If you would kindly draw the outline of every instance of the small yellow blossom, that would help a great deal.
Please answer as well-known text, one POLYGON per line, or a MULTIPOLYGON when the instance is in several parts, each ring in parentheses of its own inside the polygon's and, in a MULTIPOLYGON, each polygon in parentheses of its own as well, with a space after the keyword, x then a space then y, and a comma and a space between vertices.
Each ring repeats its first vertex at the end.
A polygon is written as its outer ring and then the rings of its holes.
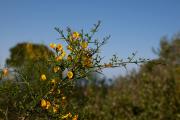
POLYGON ((46 106, 46 100, 42 99, 41 102, 41 107, 45 108, 46 106))
POLYGON ((71 117, 72 117, 72 115, 69 111, 68 116, 71 117))
POLYGON ((83 49, 87 48, 88 44, 89 43, 84 41, 80 43, 80 44, 83 49))
POLYGON ((78 120, 78 115, 73 115, 75 116, 71 119, 74 120, 78 120))
POLYGON ((47 109, 49 109, 51 105, 51 103, 50 102, 43 99, 41 101, 41 107, 47 109))
POLYGON ((55 84, 56 82, 55 78, 54 80, 53 78, 51 81, 52 84, 55 84))
POLYGON ((73 50, 71 46, 69 44, 67 47, 68 50, 72 51, 73 50))
POLYGON ((83 65, 86 67, 92 67, 93 63, 92 65, 92 58, 85 57, 83 60, 83 65))
POLYGON ((45 80, 47 79, 45 74, 42 74, 40 78, 40 79, 44 81, 45 80))
POLYGON ((57 106, 53 106, 53 112, 56 113, 58 112, 58 107, 57 106))
POLYGON ((55 57, 56 61, 59 61, 63 59, 64 58, 60 55, 61 56, 57 56, 56 59, 55 57))
POLYGON ((63 46, 60 44, 58 44, 56 48, 59 52, 60 51, 63 49, 63 46))
POLYGON ((67 76, 70 80, 73 76, 73 72, 69 71, 67 72, 67 76))
POLYGON ((72 36, 74 40, 75 39, 79 39, 80 38, 80 34, 77 32, 73 32, 72 36))
POLYGON ((49 47, 50 45, 50 48, 54 48, 52 49, 56 48, 56 44, 54 43, 50 43, 49 47))
POLYGON ((60 69, 60 67, 59 66, 55 66, 53 69, 55 73, 59 71, 60 69))
POLYGON ((63 50, 61 55, 62 57, 66 56, 66 52, 63 50))
POLYGON ((4 68, 3 71, 2 71, 4 76, 7 76, 9 71, 8 70, 7 68, 4 68))
POLYGON ((92 62, 88 60, 89 61, 84 61, 84 66, 88 67, 92 67, 92 62))
POLYGON ((48 101, 46 101, 46 109, 49 109, 51 105, 52 104, 48 101))

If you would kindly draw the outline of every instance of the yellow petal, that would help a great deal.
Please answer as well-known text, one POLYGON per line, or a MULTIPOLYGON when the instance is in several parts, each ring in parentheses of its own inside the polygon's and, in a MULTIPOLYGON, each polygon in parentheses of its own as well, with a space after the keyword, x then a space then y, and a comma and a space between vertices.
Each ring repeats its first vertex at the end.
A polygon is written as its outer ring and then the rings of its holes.
POLYGON ((83 49, 87 48, 88 44, 88 42, 83 41, 82 43, 81 41, 81 46, 83 49))
POLYGON ((56 44, 54 43, 50 43, 50 45, 49 46, 54 49, 56 46, 56 44))
POLYGON ((73 50, 71 46, 69 44, 67 47, 68 50, 72 51, 73 50))
POLYGON ((57 107, 53 107, 53 111, 55 114, 58 110, 58 108, 57 107))
POLYGON ((72 39, 76 39, 80 38, 80 34, 77 32, 73 32, 72 37, 74 38, 72 39))
POLYGON ((53 69, 55 73, 59 71, 60 69, 60 67, 59 66, 55 66, 53 69))
POLYGON ((51 105, 52 104, 48 101, 46 101, 46 109, 49 109, 51 105))
POLYGON ((44 107, 42 108, 46 107, 46 100, 42 99, 41 102, 41 107, 44 107))
POLYGON ((54 80, 53 78, 51 81, 52 84, 55 84, 56 82, 55 78, 54 80))
POLYGON ((45 74, 42 74, 40 79, 44 81, 45 80, 47 79, 45 74))
POLYGON ((59 61, 63 59, 63 57, 61 55, 56 57, 56 61, 59 61))
POLYGON ((78 115, 76 115, 71 119, 74 120, 78 120, 78 115))
POLYGON ((67 75, 70 80, 73 76, 73 72, 69 71, 68 71, 67 75))
POLYGON ((63 46, 60 44, 58 44, 56 48, 59 52, 60 51, 63 49, 63 46))

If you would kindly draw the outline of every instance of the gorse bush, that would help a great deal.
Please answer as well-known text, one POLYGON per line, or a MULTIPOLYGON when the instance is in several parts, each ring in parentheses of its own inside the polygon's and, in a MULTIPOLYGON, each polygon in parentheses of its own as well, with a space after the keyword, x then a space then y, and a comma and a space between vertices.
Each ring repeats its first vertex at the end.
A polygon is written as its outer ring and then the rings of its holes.
MULTIPOLYGON (((77 81, 84 79, 88 79, 89 75, 94 72, 101 72, 103 68, 116 67, 126 67, 126 64, 131 63, 137 64, 145 61, 145 59, 134 60, 135 53, 125 61, 121 59, 119 59, 115 54, 110 61, 106 63, 103 62, 103 57, 100 56, 100 49, 106 42, 111 36, 105 37, 101 42, 93 38, 93 37, 98 30, 100 23, 99 21, 97 25, 96 23, 90 32, 91 33, 84 33, 83 29, 80 32, 74 31, 67 27, 66 33, 58 28, 54 28, 61 35, 60 42, 66 42, 66 47, 61 44, 50 43, 49 47, 53 50, 48 52, 43 52, 43 49, 37 50, 37 54, 32 54, 26 58, 22 58, 23 62, 17 59, 10 59, 6 61, 11 65, 15 65, 12 70, 15 74, 12 74, 14 80, 8 81, 6 80, 1 83, 0 90, 0 105, 1 103, 0 111, 0 115, 2 119, 23 119, 21 120, 30 119, 44 119, 70 119, 74 120, 87 118, 83 115, 83 111, 79 110, 84 107, 87 102, 86 97, 76 92, 76 90, 82 88, 77 86, 77 81), (41 55, 46 57, 40 57, 37 60, 37 56, 41 56, 41 55), (76 94, 79 98, 74 99, 76 94), (18 64, 14 63, 17 62, 18 64)), ((5 77, 4 79, 8 79, 8 69, 4 68, 1 73, 1 77, 5 77)), ((36 48, 31 44, 27 44, 29 52, 33 53, 32 50, 36 48)), ((27 56, 24 50, 24 57, 27 56)))

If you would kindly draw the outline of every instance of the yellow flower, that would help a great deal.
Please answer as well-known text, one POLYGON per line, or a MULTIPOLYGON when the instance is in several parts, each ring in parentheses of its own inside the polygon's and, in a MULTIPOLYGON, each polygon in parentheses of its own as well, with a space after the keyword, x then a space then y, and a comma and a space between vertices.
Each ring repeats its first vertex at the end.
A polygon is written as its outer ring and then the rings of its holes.
POLYGON ((63 59, 63 57, 61 55, 56 57, 56 61, 59 61, 63 59))
POLYGON ((89 43, 84 41, 80 43, 80 44, 83 49, 87 48, 88 44, 89 43))
POLYGON ((44 81, 45 80, 47 79, 45 74, 42 74, 40 79, 44 81))
POLYGON ((48 108, 52 105, 51 104, 50 102, 43 99, 41 101, 41 107, 46 109, 50 109, 48 108))
POLYGON ((58 44, 56 48, 59 52, 60 51, 63 49, 63 46, 60 44, 58 44))
POLYGON ((56 44, 54 43, 50 43, 50 45, 49 46, 54 49, 56 46, 56 44))
POLYGON ((88 67, 92 67, 92 62, 90 60, 86 60, 85 62, 84 60, 84 66, 88 67))
POLYGON ((42 99, 41 102, 41 107, 45 108, 46 106, 46 100, 42 99))
POLYGON ((71 117, 72 117, 72 115, 69 111, 68 116, 71 117))
POLYGON ((46 109, 49 109, 51 105, 52 104, 48 101, 46 101, 46 109))
POLYGON ((68 61, 72 61, 72 56, 70 55, 68 55, 67 59, 68 61))
POLYGON ((63 58, 66 54, 67 53, 63 50, 61 54, 62 55, 60 55, 56 57, 56 61, 59 61, 63 59, 63 58))
POLYGON ((57 113, 58 109, 58 107, 57 106, 53 106, 53 112, 56 113, 57 113))
POLYGON ((72 51, 73 50, 71 46, 69 44, 67 47, 68 50, 72 51))
POLYGON ((53 78, 51 81, 52 84, 55 84, 56 82, 55 78, 54 80, 53 78))
POLYGON ((80 34, 77 32, 73 32, 72 37, 74 38, 72 39, 76 39, 80 38, 80 34))
POLYGON ((93 63, 92 65, 92 58, 84 57, 83 61, 83 65, 86 67, 92 67, 93 63))
POLYGON ((66 56, 66 52, 63 50, 61 55, 62 57, 66 56))
POLYGON ((53 69, 55 73, 59 71, 60 69, 60 67, 59 66, 55 66, 53 69))
POLYGON ((73 76, 73 72, 69 71, 68 71, 67 75, 70 80, 73 76))
POLYGON ((73 115, 75 116, 71 119, 74 120, 78 120, 78 115, 73 115))
POLYGON ((7 76, 9 71, 8 70, 7 68, 4 68, 3 71, 2 71, 4 76, 7 76))

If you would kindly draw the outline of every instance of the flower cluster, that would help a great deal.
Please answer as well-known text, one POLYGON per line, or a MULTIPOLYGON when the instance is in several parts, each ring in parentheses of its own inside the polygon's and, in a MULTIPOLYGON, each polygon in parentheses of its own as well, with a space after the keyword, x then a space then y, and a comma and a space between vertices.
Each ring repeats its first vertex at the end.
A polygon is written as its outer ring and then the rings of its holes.
MULTIPOLYGON (((82 32, 72 32, 70 28, 69 30, 68 28, 66 38, 63 32, 56 28, 56 29, 60 34, 62 37, 61 39, 67 44, 64 48, 62 44, 49 43, 49 47, 54 51, 55 55, 48 61, 51 65, 51 69, 53 73, 52 77, 45 74, 43 72, 40 77, 40 80, 46 82, 50 87, 48 92, 42 97, 40 105, 42 109, 53 113, 57 115, 57 114, 61 115, 63 120, 64 119, 69 117, 71 118, 72 117, 71 113, 65 114, 66 115, 61 114, 62 109, 64 109, 67 104, 68 98, 69 100, 67 93, 68 86, 71 86, 76 80, 87 77, 88 74, 94 71, 97 71, 100 67, 104 68, 106 67, 110 67, 110 65, 108 65, 104 66, 103 64, 99 66, 100 62, 98 54, 99 48, 105 43, 102 43, 98 45, 97 42, 92 40, 92 35, 86 34, 84 34, 82 30, 82 32), (90 44, 93 44, 97 47, 93 48, 92 48, 90 44), (67 55, 65 50, 68 50, 67 55)), ((79 117, 75 114, 73 120, 75 120, 79 117)))
MULTIPOLYGON (((93 65, 92 50, 88 48, 89 42, 90 42, 87 38, 83 38, 83 34, 82 34, 78 32, 69 32, 66 39, 64 36, 64 38, 67 44, 66 48, 67 48, 69 54, 67 56, 62 44, 60 44, 50 43, 50 48, 54 50, 55 54, 50 60, 52 71, 54 75, 50 77, 46 75, 43 73, 41 74, 40 79, 42 81, 47 81, 47 84, 51 85, 50 86, 50 88, 48 92, 41 100, 40 105, 42 109, 46 110, 55 114, 60 114, 60 111, 65 108, 64 107, 66 103, 66 98, 67 98, 62 91, 64 91, 65 87, 62 87, 64 83, 68 83, 68 80, 71 84, 72 83, 77 79, 81 78, 86 77, 87 73, 91 71, 89 70, 92 69, 93 65)), ((62 119, 71 118, 74 120, 78 120, 78 115, 74 115, 74 117, 72 117, 71 113, 67 113, 69 114, 63 115, 61 117, 62 119)))

